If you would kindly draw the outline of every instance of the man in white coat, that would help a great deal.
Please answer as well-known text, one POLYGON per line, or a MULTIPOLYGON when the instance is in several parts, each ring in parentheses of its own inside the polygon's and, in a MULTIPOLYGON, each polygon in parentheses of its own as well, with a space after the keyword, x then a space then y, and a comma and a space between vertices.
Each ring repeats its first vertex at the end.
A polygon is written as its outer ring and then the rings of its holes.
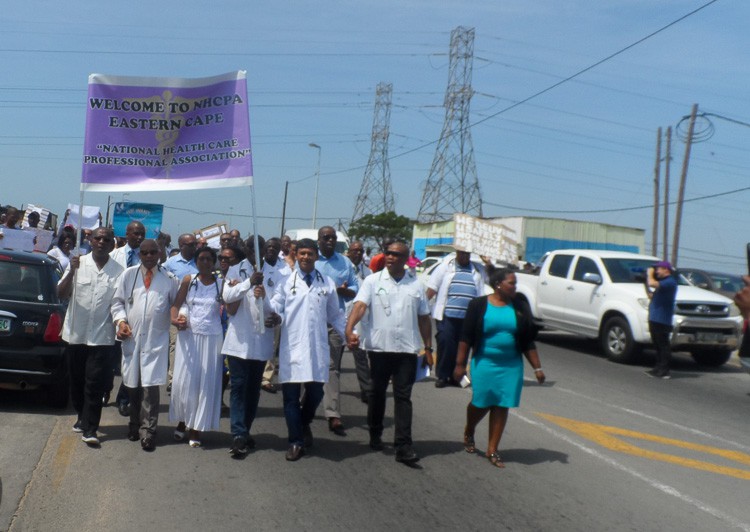
POLYGON ((318 257, 317 243, 310 239, 301 239, 297 246, 297 267, 277 289, 270 303, 274 311, 266 325, 281 325, 279 356, 279 380, 282 388, 284 412, 288 429, 289 447, 285 457, 289 461, 297 461, 304 453, 304 448, 312 446, 312 434, 310 425, 323 396, 323 385, 328 381, 330 356, 328 341, 328 323, 343 337, 345 325, 345 315, 340 307, 335 282, 316 271, 315 262, 318 257), (305 392, 301 403, 302 387, 305 392))
POLYGON ((141 440, 142 449, 149 451, 154 450, 159 408, 159 386, 167 383, 167 371, 169 340, 170 309, 176 298, 179 283, 175 276, 158 266, 160 250, 155 240, 147 239, 140 244, 140 264, 126 269, 120 277, 112 304, 112 317, 117 329, 117 336, 122 342, 122 377, 130 397, 130 418, 128 439, 134 441, 141 440))
POLYGON ((250 277, 237 284, 228 283, 224 290, 224 296, 228 317, 228 325, 221 353, 227 357, 231 382, 230 405, 230 426, 233 442, 229 452, 233 458, 242 458, 256 445, 249 433, 257 412, 263 372, 267 362, 273 355, 273 347, 274 339, 273 330, 265 328, 264 324, 259 324, 260 316, 257 300, 262 299, 264 303, 263 315, 269 315, 271 311, 263 284, 263 275, 254 272, 250 277))

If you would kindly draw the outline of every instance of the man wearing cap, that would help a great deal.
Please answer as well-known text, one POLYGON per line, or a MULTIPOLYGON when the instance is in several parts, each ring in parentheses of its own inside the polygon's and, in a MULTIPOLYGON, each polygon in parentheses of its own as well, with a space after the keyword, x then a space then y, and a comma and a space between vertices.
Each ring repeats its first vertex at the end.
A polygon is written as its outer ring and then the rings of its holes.
POLYGON ((670 368, 671 350, 670 337, 673 327, 673 318, 677 287, 677 282, 673 275, 673 269, 670 263, 666 261, 660 261, 647 270, 647 282, 650 300, 649 309, 649 331, 657 352, 656 363, 653 369, 646 372, 648 376, 664 379, 670 379, 670 368))

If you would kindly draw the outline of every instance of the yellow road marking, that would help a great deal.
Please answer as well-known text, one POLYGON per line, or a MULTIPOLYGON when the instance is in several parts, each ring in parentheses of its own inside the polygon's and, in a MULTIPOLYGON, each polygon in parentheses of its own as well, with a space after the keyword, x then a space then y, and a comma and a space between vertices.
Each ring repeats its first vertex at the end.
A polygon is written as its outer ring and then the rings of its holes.
POLYGON ((729 467, 661 452, 652 451, 627 442, 614 436, 622 436, 639 440, 643 440, 719 456, 750 467, 750 455, 742 452, 718 448, 615 427, 579 421, 547 414, 536 413, 541 417, 577 434, 604 447, 618 452, 665 462, 699 470, 725 475, 745 480, 750 480, 750 470, 729 467))
POLYGON ((52 484, 54 489, 57 490, 62 482, 67 472, 68 467, 71 461, 74 448, 79 439, 75 434, 66 434, 62 439, 52 462, 52 484))

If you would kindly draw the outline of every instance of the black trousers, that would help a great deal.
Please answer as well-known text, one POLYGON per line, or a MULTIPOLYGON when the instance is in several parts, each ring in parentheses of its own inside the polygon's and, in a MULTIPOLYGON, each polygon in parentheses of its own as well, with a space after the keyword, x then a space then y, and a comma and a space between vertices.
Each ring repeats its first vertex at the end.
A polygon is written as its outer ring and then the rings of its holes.
POLYGON ((408 353, 394 353, 367 351, 369 356, 372 387, 368 399, 368 424, 371 436, 381 436, 383 431, 383 424, 386 402, 386 393, 389 381, 392 379, 394 403, 394 418, 395 428, 394 443, 396 448, 412 444, 412 412, 411 391, 416 378, 417 362, 417 355, 408 353))
POLYGON ((102 409, 102 398, 107 386, 107 374, 111 366, 110 358, 111 346, 93 346, 74 344, 67 347, 71 382, 71 399, 75 410, 81 422, 83 433, 98 431, 102 409))
POLYGON ((673 326, 649 321, 649 332, 657 352, 656 363, 654 369, 659 372, 664 373, 668 373, 670 368, 671 350, 670 335, 673 329, 673 326))

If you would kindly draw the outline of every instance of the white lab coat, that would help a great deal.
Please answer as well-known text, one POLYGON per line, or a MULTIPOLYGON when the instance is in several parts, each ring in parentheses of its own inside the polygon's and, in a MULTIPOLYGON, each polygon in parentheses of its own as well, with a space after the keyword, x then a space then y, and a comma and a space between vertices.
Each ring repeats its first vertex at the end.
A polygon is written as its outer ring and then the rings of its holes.
MULTIPOLYGON (((274 338, 273 329, 263 328, 263 333, 259 334, 256 329, 259 311, 249 278, 234 286, 225 285, 223 295, 225 303, 241 301, 238 309, 234 316, 230 315, 222 349, 222 354, 248 360, 258 360, 267 361, 273 357, 274 338)), ((269 316, 271 309, 268 298, 268 288, 267 297, 263 299, 264 316, 269 316)))
POLYGON ((329 375, 330 353, 328 341, 328 323, 342 336, 345 337, 345 316, 339 305, 339 301, 334 281, 314 270, 312 273, 313 279, 309 289, 305 282, 303 273, 296 269, 278 287, 271 300, 271 306, 282 318, 279 352, 279 382, 327 382, 329 375))
POLYGON ((167 383, 167 371, 169 347, 170 309, 176 298, 179 282, 175 276, 161 268, 155 271, 149 291, 145 289, 140 265, 127 268, 120 277, 112 303, 112 318, 115 323, 121 319, 126 319, 133 332, 131 338, 122 341, 122 376, 124 384, 130 388, 162 385, 167 383), (132 304, 129 300, 132 293, 132 304))

